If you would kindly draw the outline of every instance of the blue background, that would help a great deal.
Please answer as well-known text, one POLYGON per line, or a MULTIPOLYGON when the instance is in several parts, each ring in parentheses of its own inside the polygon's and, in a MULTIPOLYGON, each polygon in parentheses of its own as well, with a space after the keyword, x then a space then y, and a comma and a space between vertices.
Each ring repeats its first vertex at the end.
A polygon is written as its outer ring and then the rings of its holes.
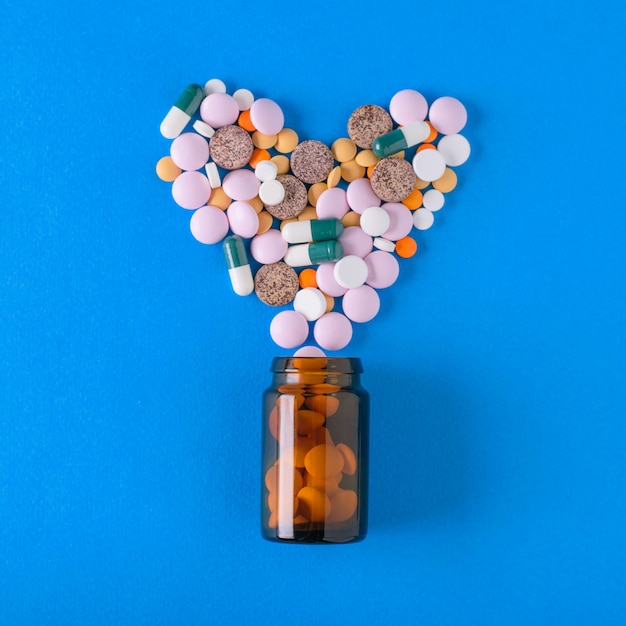
POLYGON ((456 0, 437 4, 317 1, 304 8, 276 3, 98 3, 88 0, 77 5, 9 2, 0 23, 0 326, 0 624, 622 624, 626 621, 625 365, 624 147, 625 143, 624 4, 613 0, 506 4, 456 0), (431 230, 418 234, 420 253, 402 264, 400 280, 382 294, 382 313, 369 325, 359 326, 346 354, 362 357, 372 401, 370 534, 364 543, 330 547, 284 546, 263 542, 258 531, 259 408, 275 349, 268 335, 271 308, 232 295, 218 246, 202 246, 188 233, 189 212, 177 207, 153 167, 170 146, 158 133, 159 123, 184 85, 213 77, 277 100, 299 136, 331 142, 343 134, 350 111, 364 103, 383 104, 400 88, 417 88, 429 98, 456 95, 467 105, 473 154, 431 230))

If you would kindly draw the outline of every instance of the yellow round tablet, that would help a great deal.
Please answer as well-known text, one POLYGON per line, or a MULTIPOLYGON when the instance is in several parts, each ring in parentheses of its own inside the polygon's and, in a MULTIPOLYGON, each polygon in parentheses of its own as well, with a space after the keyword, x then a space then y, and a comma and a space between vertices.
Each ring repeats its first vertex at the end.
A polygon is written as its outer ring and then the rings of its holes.
POLYGON ((447 193, 453 190, 456 186, 458 181, 456 173, 452 169, 447 167, 444 172, 443 176, 432 183, 433 187, 439 191, 443 193, 447 193))
POLYGON ((336 166, 330 173, 327 179, 327 184, 328 188, 332 188, 337 186, 341 179, 341 166, 336 166))
POLYGON ((308 192, 308 200, 310 204, 314 207, 316 206, 318 198, 324 191, 328 189, 328 185, 324 182, 319 182, 311 185, 308 192))
POLYGON ((207 203, 212 206, 215 206, 223 210, 225 210, 229 207, 232 202, 231 198, 227 196, 222 187, 217 187, 212 190, 211 194, 207 203))
POLYGON ((356 163, 361 166, 366 168, 375 165, 380 159, 373 151, 369 149, 365 149, 360 151, 355 158, 356 163))
POLYGON ((341 163, 354 159, 357 151, 357 146, 350 138, 338 138, 331 146, 331 151, 335 160, 341 163))
POLYGON ((283 155, 276 155, 269 160, 276 164, 277 168, 277 175, 283 175, 289 173, 290 167, 290 163, 289 158, 283 155))
POLYGON ((175 164, 170 156, 164 156, 156 163, 156 172, 158 177, 165 182, 172 182, 182 173, 182 169, 175 164))
POLYGON ((252 135, 252 140, 253 144, 256 148, 268 150, 268 149, 273 148, 276 143, 277 139, 277 135, 266 135, 256 130, 252 135))
POLYGON ((267 211, 264 210, 258 213, 259 223, 259 227, 256 234, 262 234, 269 231, 271 229, 273 222, 273 216, 267 211))
POLYGON ((299 140, 297 133, 292 129, 284 128, 278 133, 274 148, 281 153, 291 153, 298 144, 299 140))
POLYGON ((341 221, 345 229, 346 228, 352 226, 360 226, 360 214, 354 211, 350 210, 342 217, 341 221))
POLYGON ((297 217, 297 221, 317 220, 317 215, 315 207, 311 206, 307 206, 297 217))
POLYGON ((358 164, 355 160, 352 160, 341 164, 340 168, 341 176, 348 183, 363 177, 366 171, 366 168, 358 164))
POLYGON ((259 197, 260 196, 256 196, 256 197, 249 200, 246 202, 249 204, 254 208, 258 215, 261 211, 264 207, 264 205, 262 201, 259 197))
POLYGON ((415 188, 422 191, 427 188, 430 184, 430 182, 421 180, 419 177, 416 177, 416 181, 415 188))

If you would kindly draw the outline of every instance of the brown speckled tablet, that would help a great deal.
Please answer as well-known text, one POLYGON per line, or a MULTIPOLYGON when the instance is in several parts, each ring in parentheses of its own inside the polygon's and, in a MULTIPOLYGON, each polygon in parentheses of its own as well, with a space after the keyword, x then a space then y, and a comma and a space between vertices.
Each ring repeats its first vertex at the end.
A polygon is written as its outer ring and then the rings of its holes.
POLYGON ((294 175, 305 183, 313 184, 325 180, 328 176, 334 165, 334 158, 330 148, 320 141, 314 140, 307 140, 296 146, 291 155, 290 162, 291 169, 294 175))
POLYGON ((255 291, 260 300, 266 304, 273 306, 281 306, 292 302, 299 288, 299 282, 298 275, 292 267, 283 262, 279 262, 271 264, 265 265, 260 268, 256 274, 254 279, 255 291))
POLYGON ((403 159, 388 157, 380 160, 375 166, 370 179, 372 189, 376 195, 384 201, 389 202, 399 202, 409 196, 415 187, 416 180, 416 176, 411 163, 403 159))
POLYGON ((248 132, 238 126, 231 125, 229 126, 224 126, 216 130, 209 144, 210 152, 210 156, 218 166, 228 170, 238 169, 244 167, 249 161, 252 155, 254 148, 252 140, 248 132))
POLYGON ((282 202, 273 206, 266 206, 267 211, 273 216, 281 220, 297 217, 307 206, 307 191, 304 183, 293 175, 286 174, 277 176, 276 180, 283 184, 285 192, 285 196, 282 202))
POLYGON ((380 136, 390 132, 393 128, 393 122, 391 117, 387 111, 381 107, 376 105, 363 105, 355 110, 350 117, 348 121, 348 133, 353 142, 362 149, 371 149, 373 141, 380 136))

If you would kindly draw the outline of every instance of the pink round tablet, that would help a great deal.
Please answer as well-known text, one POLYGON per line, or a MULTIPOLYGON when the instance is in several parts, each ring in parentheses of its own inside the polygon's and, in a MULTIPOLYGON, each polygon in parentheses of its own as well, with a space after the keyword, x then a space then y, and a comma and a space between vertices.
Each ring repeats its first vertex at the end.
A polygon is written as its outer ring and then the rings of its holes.
POLYGON ((284 256, 287 251, 288 245, 279 230, 271 229, 264 233, 256 236, 251 240, 250 247, 250 252, 253 258, 258 262, 264 264, 271 264, 280 261, 284 256))
POLYGON ((170 155, 175 164, 183 170, 197 170, 203 167, 207 163, 209 156, 209 145, 205 138, 196 133, 187 132, 180 135, 174 139, 170 147, 170 155))
POLYGON ((246 201, 255 198, 258 194, 261 181, 258 179, 253 171, 244 169, 238 169, 227 173, 222 182, 222 187, 227 196, 235 200, 246 201))
POLYGON ((338 240, 342 244, 343 250, 343 256, 355 255, 363 258, 372 251, 373 245, 373 240, 371 236, 366 234, 359 226, 351 226, 346 228, 338 240))
POLYGON ((260 98, 254 102, 250 108, 250 118, 253 125, 261 134, 274 135, 280 132, 284 126, 284 115, 282 110, 278 104, 272 100, 267 98, 260 98))
POLYGON ((316 212, 319 219, 335 218, 340 220, 348 212, 349 208, 345 190, 338 187, 334 187, 324 190, 320 195, 316 204, 316 212))
POLYGON ((316 270, 316 279, 319 289, 326 294, 333 297, 340 297, 344 295, 347 289, 339 285, 335 279, 334 272, 335 263, 321 263, 316 270))
POLYGON ((208 205, 199 208, 192 216, 190 222, 190 229, 194 237, 202 243, 209 244, 213 244, 222 240, 228 232, 229 228, 229 223, 224 211, 216 207, 208 205))
POLYGON ((344 348, 350 341, 352 337, 352 326, 348 318, 343 314, 336 312, 331 312, 325 314, 315 322, 314 331, 315 340, 324 350, 335 351, 344 348))
POLYGON ((236 201, 229 206, 226 212, 229 224, 233 233, 243 238, 250 238, 255 236, 259 228, 259 220, 258 215, 251 205, 242 201, 236 201))
POLYGON ((396 241, 405 237, 410 233, 413 227, 413 216, 410 210, 402 203, 385 203, 382 208, 388 213, 390 220, 390 225, 387 231, 381 235, 384 238, 392 241, 396 241))
POLYGON ((435 129, 442 134, 454 134, 460 132, 467 122, 467 112, 464 106, 458 99, 448 96, 437 98, 432 104, 429 111, 429 119, 435 129))
POLYGON ((396 123, 404 126, 419 121, 425 120, 428 110, 428 105, 424 96, 416 90, 410 89, 406 89, 398 92, 393 96, 390 102, 389 109, 390 115, 396 123))
POLYGON ((282 348, 294 348, 299 346, 306 341, 309 331, 308 323, 303 315, 295 311, 287 310, 279 313, 274 317, 270 325, 270 334, 274 342, 282 348))
POLYGON ((293 357, 322 357, 326 356, 322 350, 316 346, 305 346, 300 348, 294 353, 293 357))
POLYGON ((198 171, 187 171, 180 174, 174 181, 172 185, 172 195, 175 202, 184 209, 196 209, 206 203, 211 193, 211 186, 206 176, 202 173, 198 171))
POLYGON ((397 260, 391 253, 379 250, 371 253, 365 257, 365 261, 368 267, 368 277, 366 283, 370 286, 376 289, 386 288, 390 286, 397 280, 399 273, 399 265, 397 260))
POLYGON ((372 206, 380 206, 381 200, 373 191, 370 181, 366 178, 360 178, 349 183, 346 192, 347 201, 350 208, 358 214, 362 214, 364 210, 372 206))
POLYGON ((237 121, 240 111, 236 100, 230 95, 223 93, 212 93, 202 100, 200 108, 200 115, 203 121, 215 129, 233 124, 237 121))
POLYGON ((344 314, 351 320, 355 322, 362 323, 368 322, 376 316, 380 308, 380 299, 376 291, 371 287, 366 284, 354 289, 349 289, 344 295, 342 301, 342 306, 344 314))

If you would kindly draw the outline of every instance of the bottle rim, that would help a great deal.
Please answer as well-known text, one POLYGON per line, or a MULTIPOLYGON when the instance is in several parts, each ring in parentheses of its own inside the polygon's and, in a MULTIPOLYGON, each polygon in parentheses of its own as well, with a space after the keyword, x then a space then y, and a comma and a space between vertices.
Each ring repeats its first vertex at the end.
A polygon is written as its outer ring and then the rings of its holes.
POLYGON ((354 357, 274 357, 270 369, 274 373, 295 373, 317 371, 342 373, 343 374, 359 374, 363 372, 363 368, 360 358, 354 357))

